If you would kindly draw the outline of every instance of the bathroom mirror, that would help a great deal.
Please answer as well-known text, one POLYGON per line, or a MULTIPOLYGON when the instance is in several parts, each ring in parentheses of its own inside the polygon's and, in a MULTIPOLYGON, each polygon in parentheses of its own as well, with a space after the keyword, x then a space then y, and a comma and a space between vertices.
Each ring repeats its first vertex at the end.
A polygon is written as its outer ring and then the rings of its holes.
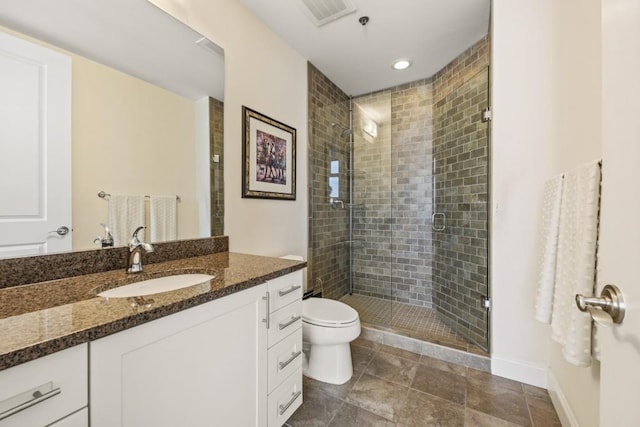
MULTIPOLYGON (((223 234, 224 204, 222 175, 223 155, 224 53, 221 48, 145 0, 3 0, 0 4, 0 32, 69 56, 71 60, 71 175, 72 222, 68 225, 72 232, 72 250, 96 249, 95 238, 103 233, 100 223, 107 223, 109 198, 98 198, 98 193, 138 195, 175 195, 179 197, 177 212, 177 240, 223 234)), ((33 253, 2 250, 9 245, 0 232, 0 257, 29 255, 33 253)), ((10 216, 0 205, 0 223, 10 216)), ((0 141, 0 150, 6 153, 8 143, 0 141)), ((3 194, 0 203, 9 206, 10 202, 3 194)), ((44 248, 35 252, 59 252, 44 248)))

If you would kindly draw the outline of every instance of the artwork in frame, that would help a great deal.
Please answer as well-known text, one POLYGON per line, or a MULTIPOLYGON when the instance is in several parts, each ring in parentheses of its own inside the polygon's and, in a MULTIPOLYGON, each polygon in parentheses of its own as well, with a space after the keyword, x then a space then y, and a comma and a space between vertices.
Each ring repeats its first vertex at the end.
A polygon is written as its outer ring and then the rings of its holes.
POLYGON ((243 105, 243 174, 242 197, 292 200, 296 200, 296 129, 255 111, 243 105))

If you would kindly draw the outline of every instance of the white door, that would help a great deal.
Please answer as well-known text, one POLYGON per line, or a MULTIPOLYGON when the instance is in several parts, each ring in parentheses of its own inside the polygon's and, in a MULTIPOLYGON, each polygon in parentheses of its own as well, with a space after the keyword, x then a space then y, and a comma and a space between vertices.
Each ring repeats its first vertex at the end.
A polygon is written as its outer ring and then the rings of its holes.
POLYGON ((622 291, 626 300, 627 312, 622 324, 616 325, 609 329, 600 328, 601 363, 600 384, 600 426, 640 426, 640 402, 638 388, 640 384, 640 276, 638 272, 640 261, 640 2, 636 0, 602 0, 603 57, 603 172, 599 288, 608 283, 616 284, 622 291))
POLYGON ((13 256, 65 251, 71 249, 71 61, 68 56, 4 33, 0 33, 0 257, 13 256), (66 235, 62 227, 66 227, 69 231, 66 235))

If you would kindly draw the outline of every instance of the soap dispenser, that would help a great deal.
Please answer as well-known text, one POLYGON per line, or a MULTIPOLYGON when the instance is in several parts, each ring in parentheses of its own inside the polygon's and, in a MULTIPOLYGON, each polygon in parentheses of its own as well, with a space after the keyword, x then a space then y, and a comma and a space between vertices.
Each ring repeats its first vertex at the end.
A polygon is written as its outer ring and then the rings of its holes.
POLYGON ((109 228, 106 224, 102 223, 100 224, 104 229, 104 236, 99 236, 94 239, 94 244, 100 244, 102 248, 107 247, 113 247, 114 245, 114 240, 109 228))

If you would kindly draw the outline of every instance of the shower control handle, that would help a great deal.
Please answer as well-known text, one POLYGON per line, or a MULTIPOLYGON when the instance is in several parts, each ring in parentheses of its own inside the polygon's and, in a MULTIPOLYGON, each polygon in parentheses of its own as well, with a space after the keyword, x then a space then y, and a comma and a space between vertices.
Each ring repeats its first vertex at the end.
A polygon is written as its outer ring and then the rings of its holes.
POLYGON ((340 206, 341 209, 345 209, 345 206, 344 201, 336 198, 330 198, 330 201, 329 201, 331 208, 335 209, 336 207, 340 206))
POLYGON ((446 214, 442 212, 434 212, 432 213, 431 222, 431 226, 433 231, 444 231, 446 228, 446 214), (442 225, 437 227, 436 222, 436 218, 439 216, 443 217, 442 218, 442 225))

